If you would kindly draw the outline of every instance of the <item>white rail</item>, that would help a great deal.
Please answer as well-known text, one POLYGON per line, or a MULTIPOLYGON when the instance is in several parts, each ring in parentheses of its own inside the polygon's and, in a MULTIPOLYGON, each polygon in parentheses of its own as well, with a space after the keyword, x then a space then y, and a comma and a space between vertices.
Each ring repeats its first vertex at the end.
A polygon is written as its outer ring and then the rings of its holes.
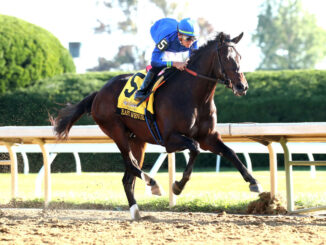
MULTIPOLYGON (((105 144, 48 144, 47 147, 49 154, 49 164, 51 165, 58 153, 72 153, 74 156, 76 168, 76 174, 82 174, 82 169, 81 162, 79 157, 79 153, 118 153, 119 150, 115 144, 111 143, 105 144)), ((249 154, 256 153, 261 153, 268 154, 268 148, 260 143, 241 143, 225 143, 237 153, 244 154, 245 162, 249 171, 252 172, 253 170, 251 159, 249 154)), ((326 154, 326 143, 288 143, 292 153, 297 154, 307 154, 309 161, 314 161, 313 154, 326 154)), ((20 144, 12 147, 15 153, 22 153, 24 166, 24 174, 28 174, 29 170, 29 163, 27 153, 43 153, 38 145, 28 145, 20 144)), ((164 147, 148 144, 146 151, 148 153, 160 153, 160 154, 149 173, 152 178, 156 175, 164 161, 168 155, 166 152, 164 147)), ((44 175, 44 166, 42 166, 38 173, 35 183, 35 196, 39 198, 42 196, 42 192, 41 188, 44 175)), ((283 154, 282 146, 278 143, 272 143, 276 154, 283 154)), ((310 166, 311 170, 311 178, 316 178, 316 170, 315 166, 310 166)), ((220 156, 217 156, 216 163, 216 172, 219 172, 220 166, 220 156)), ((183 154, 187 163, 189 159, 188 152, 184 150, 183 154)), ((0 146, 0 152, 8 152, 7 148, 3 146, 0 146)), ((151 193, 149 188, 145 190, 149 194, 151 193)), ((211 153, 209 152, 201 151, 204 153, 211 153)))
MULTIPOLYGON (((249 166, 249 153, 268 153, 270 166, 271 180, 271 195, 273 196, 277 191, 277 172, 276 153, 285 153, 285 161, 287 177, 287 190, 288 204, 293 203, 291 187, 291 174, 287 174, 292 170, 292 165, 305 165, 310 166, 326 164, 326 162, 319 161, 315 162, 307 161, 303 162, 293 161, 290 159, 292 153, 307 153, 309 158, 312 159, 314 153, 325 153, 323 144, 326 142, 326 122, 318 123, 255 123, 233 124, 218 124, 217 126, 224 141, 232 147, 236 152, 244 154, 249 166), (231 145, 235 142, 250 142, 250 144, 240 145, 231 145), (278 147, 281 142, 283 151, 278 147), (265 145, 260 145, 255 141, 260 142, 265 145), (307 143, 314 145, 307 147, 307 143), (246 147, 250 147, 250 150, 245 150, 246 147), (318 142, 322 144, 315 144, 318 142)), ((0 144, 5 145, 10 155, 10 159, 12 182, 12 197, 15 197, 17 190, 17 160, 15 152, 15 144, 38 144, 38 152, 42 152, 44 164, 44 192, 45 206, 51 200, 50 155, 57 152, 66 152, 67 144, 84 144, 113 143, 97 126, 75 126, 71 129, 69 138, 62 147, 58 143, 54 135, 50 126, 40 127, 0 127, 0 144), (50 149, 52 143, 55 150, 50 149)), ((168 154, 170 170, 175 168, 174 154, 168 154)), ((82 152, 84 146, 80 145, 78 149, 72 152, 82 152)), ((170 183, 174 176, 174 171, 169 171, 170 177, 170 183)), ((170 205, 174 204, 176 198, 170 198, 170 205)), ((287 207, 292 212, 292 205, 287 207)), ((108 153, 108 147, 103 151, 108 153)), ((0 164, 8 164, 6 161, 0 164)), ((161 156, 161 163, 164 156, 161 156)), ((23 148, 21 152, 26 152, 23 148)), ((157 170, 153 170, 152 175, 157 170)), ((156 164, 155 169, 159 168, 156 164)), ((161 150, 156 152, 165 152, 161 150)))

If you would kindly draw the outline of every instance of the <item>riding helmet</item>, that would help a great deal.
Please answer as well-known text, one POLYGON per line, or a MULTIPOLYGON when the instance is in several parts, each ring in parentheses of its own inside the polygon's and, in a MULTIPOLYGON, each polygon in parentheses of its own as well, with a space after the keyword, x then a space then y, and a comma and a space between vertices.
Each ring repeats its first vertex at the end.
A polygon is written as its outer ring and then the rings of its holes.
POLYGON ((190 36, 195 36, 194 28, 194 24, 192 20, 189 18, 185 18, 181 20, 178 24, 178 32, 185 35, 190 36))

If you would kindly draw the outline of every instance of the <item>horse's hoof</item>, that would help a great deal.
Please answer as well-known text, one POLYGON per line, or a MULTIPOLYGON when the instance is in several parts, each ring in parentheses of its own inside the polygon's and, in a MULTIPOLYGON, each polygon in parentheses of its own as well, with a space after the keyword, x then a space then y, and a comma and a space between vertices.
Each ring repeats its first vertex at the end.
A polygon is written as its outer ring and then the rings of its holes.
POLYGON ((132 220, 136 220, 137 221, 141 219, 141 218, 138 206, 139 205, 135 204, 131 206, 130 209, 131 216, 132 220))
POLYGON ((253 192, 262 193, 263 191, 263 189, 259 183, 255 184, 250 184, 249 187, 251 192, 253 192))
POLYGON ((164 190, 162 189, 158 183, 154 184, 156 185, 151 186, 151 191, 153 195, 162 196, 164 194, 164 190))
POLYGON ((177 182, 174 182, 172 186, 173 193, 176 195, 179 195, 182 191, 183 190, 179 187, 177 182))

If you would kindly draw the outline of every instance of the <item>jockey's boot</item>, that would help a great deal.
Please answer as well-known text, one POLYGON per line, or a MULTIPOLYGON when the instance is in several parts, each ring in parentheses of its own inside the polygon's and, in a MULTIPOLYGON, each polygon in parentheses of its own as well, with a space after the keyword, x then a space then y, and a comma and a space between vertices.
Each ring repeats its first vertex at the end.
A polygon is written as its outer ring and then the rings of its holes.
POLYGON ((134 97, 134 98, 136 101, 140 101, 145 98, 147 94, 149 89, 150 89, 154 78, 156 74, 154 72, 150 71, 149 70, 140 88, 136 93, 134 97))

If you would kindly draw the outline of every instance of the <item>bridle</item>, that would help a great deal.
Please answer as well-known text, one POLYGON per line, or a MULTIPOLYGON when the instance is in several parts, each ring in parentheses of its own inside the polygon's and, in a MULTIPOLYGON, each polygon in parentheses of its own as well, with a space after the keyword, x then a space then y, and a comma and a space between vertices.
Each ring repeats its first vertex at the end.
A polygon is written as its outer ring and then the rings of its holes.
POLYGON ((187 72, 192 75, 196 77, 201 78, 214 82, 218 84, 222 84, 227 86, 228 88, 232 88, 232 84, 225 71, 221 61, 220 53, 218 52, 221 48, 226 46, 228 47, 232 47, 238 55, 240 55, 233 45, 224 44, 222 45, 217 47, 217 58, 218 62, 220 65, 220 72, 219 72, 222 76, 222 78, 214 78, 201 74, 198 73, 186 67, 185 70, 187 72))
POLYGON ((216 83, 225 85, 229 87, 230 80, 222 79, 213 78, 205 75, 200 74, 188 68, 185 68, 185 71, 192 75, 192 76, 205 79, 216 83))

